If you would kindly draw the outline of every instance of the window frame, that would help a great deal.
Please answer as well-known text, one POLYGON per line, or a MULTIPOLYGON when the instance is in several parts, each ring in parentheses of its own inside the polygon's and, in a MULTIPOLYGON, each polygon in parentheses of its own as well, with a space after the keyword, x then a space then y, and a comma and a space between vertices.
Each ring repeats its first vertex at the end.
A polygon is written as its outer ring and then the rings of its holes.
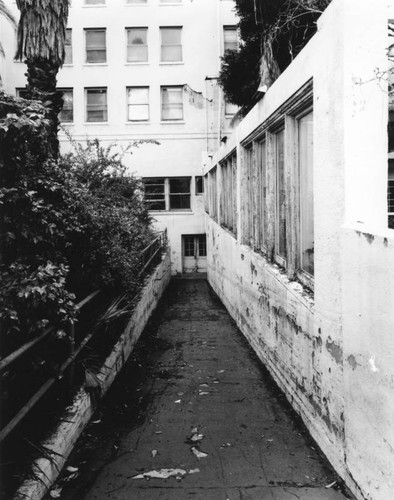
MULTIPOLYGON (((74 97, 73 88, 71 87, 65 88, 67 87, 62 87, 57 89, 57 90, 62 92, 64 96, 64 93, 71 92, 71 104, 72 102, 71 111, 72 119, 70 120, 62 120, 61 115, 64 110, 65 112, 64 104, 62 109, 59 114, 59 121, 63 124, 70 124, 74 123, 74 97)), ((67 110, 71 110, 68 107, 67 110)))
MULTIPOLYGON (((107 87, 85 87, 84 92, 85 90, 85 123, 92 123, 97 124, 108 123, 108 91, 107 87), (105 113, 105 120, 100 121, 94 120, 89 120, 88 97, 90 91, 106 91, 102 93, 105 95, 105 104, 103 108, 103 112, 105 113)), ((93 106, 95 105, 90 105, 93 106)))
POLYGON ((72 34, 72 28, 66 28, 65 47, 65 56, 64 63, 63 65, 67 66, 71 66, 73 63, 73 55, 72 34), (68 62, 67 60, 67 55, 69 58, 68 62))
MULTIPOLYGON (((159 180, 163 180, 164 192, 164 199, 156 200, 157 201, 164 201, 164 209, 148 209, 149 211, 156 212, 173 212, 192 212, 192 193, 191 189, 192 183, 192 176, 168 176, 166 177, 143 177, 144 187, 145 192, 145 180, 155 179, 159 180), (171 205, 171 196, 189 196, 189 208, 173 208, 171 205), (171 180, 187 180, 189 187, 188 191, 182 192, 175 192, 171 191, 171 180)), ((159 181, 156 185, 160 185, 159 181)))
POLYGON ((149 28, 146 26, 131 26, 125 28, 126 36, 126 64, 147 64, 149 61, 149 49, 148 38, 149 28), (146 40, 144 44, 129 44, 129 31, 136 30, 143 31, 147 34, 145 36, 146 40), (140 60, 129 60, 129 48, 133 47, 142 47, 146 48, 146 59, 140 60))
POLYGON ((146 123, 150 121, 150 90, 149 86, 128 86, 126 88, 127 110, 127 122, 134 123, 146 123), (147 99, 146 103, 138 103, 130 104, 130 91, 135 90, 147 90, 147 99), (131 106, 147 106, 147 118, 141 119, 130 119, 130 110, 131 106))
MULTIPOLYGON (((183 122, 184 120, 184 99, 183 95, 184 91, 184 87, 183 86, 175 85, 164 85, 160 87, 161 103, 161 122, 165 123, 172 122, 183 122), (181 95, 182 114, 182 118, 164 118, 164 91, 168 91, 168 89, 172 89, 173 90, 178 89, 181 95)), ((179 103, 167 103, 168 108, 170 104, 178 104, 179 106, 179 103)))
MULTIPOLYGON (((85 42, 85 64, 90 65, 100 65, 107 64, 107 45, 106 28, 84 28, 85 42), (88 49, 88 33, 92 33, 93 32, 100 32, 104 33, 104 46, 103 44, 104 49, 100 48, 88 49), (96 61, 89 61, 88 53, 93 50, 97 51, 100 50, 104 52, 104 60, 96 61)), ((100 47, 102 46, 97 46, 100 47)))
POLYGON ((183 46, 182 42, 183 34, 183 26, 160 26, 160 64, 176 64, 183 63, 183 46), (168 31, 173 30, 179 33, 179 44, 163 44, 163 36, 164 32, 168 31), (164 49, 170 47, 176 47, 180 48, 180 59, 164 59, 163 56, 164 49))
POLYGON ((223 25, 223 31, 222 29, 223 35, 223 55, 228 51, 237 52, 239 48, 238 31, 238 30, 236 25, 223 25), (232 42, 233 44, 235 43, 235 49, 228 48, 228 46, 226 49, 226 45, 229 45, 228 43, 226 44, 226 31, 227 33, 232 32, 234 32, 235 36, 235 42, 232 42))

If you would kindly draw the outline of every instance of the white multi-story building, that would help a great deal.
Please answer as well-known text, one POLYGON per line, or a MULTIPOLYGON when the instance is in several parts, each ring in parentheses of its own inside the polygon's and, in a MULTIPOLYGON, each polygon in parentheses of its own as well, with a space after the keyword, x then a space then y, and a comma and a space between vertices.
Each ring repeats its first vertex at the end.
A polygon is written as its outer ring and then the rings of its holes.
MULTIPOLYGON (((73 0, 69 14, 65 63, 58 76, 58 87, 64 91, 65 103, 61 116, 63 131, 60 136, 63 150, 70 147, 68 135, 78 142, 98 137, 104 146, 112 144, 123 148, 136 141, 152 140, 159 142, 142 144, 136 149, 132 148, 133 155, 126 154, 124 160, 131 171, 145 179, 146 197, 159 229, 167 227, 171 246, 173 273, 196 270, 205 271, 206 250, 204 229, 202 159, 216 150, 222 138, 227 135, 235 109, 225 103, 217 82, 221 56, 225 50, 236 47, 236 19, 233 0, 73 0)), ((26 84, 26 65, 13 61, 16 39, 13 28, 4 18, 1 22, 4 55, 0 66, 5 92, 21 95, 26 84)), ((8 5, 18 18, 15 2, 9 0, 8 5)))

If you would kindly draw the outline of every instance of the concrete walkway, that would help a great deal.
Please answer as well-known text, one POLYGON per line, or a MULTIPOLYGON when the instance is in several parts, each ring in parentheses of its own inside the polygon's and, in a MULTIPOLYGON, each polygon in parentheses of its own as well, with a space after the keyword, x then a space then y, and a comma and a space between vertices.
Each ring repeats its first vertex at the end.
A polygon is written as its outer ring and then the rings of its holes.
POLYGON ((148 326, 132 359, 126 366, 107 398, 104 410, 94 419, 68 464, 78 470, 76 475, 72 468, 63 475, 60 484, 62 488, 61 499, 74 500, 181 500, 185 499, 234 500, 246 499, 295 500, 330 500, 350 498, 340 490, 340 481, 320 453, 304 428, 251 350, 221 303, 204 280, 172 280, 165 302, 148 326), (148 476, 174 474, 167 478, 148 476))

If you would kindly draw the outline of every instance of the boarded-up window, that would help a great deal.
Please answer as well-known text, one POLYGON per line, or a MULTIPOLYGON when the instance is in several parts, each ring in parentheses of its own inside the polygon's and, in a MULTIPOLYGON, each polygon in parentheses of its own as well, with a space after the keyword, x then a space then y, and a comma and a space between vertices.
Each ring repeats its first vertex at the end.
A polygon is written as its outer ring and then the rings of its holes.
POLYGON ((149 87, 130 87, 127 89, 128 105, 128 121, 149 121, 149 87))

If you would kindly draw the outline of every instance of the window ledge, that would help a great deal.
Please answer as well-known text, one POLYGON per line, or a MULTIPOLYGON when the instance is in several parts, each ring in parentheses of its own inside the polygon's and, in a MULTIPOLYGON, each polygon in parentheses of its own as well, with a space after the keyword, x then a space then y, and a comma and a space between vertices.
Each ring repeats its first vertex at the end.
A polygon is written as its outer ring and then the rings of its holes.
POLYGON ((126 125, 151 125, 151 122, 149 121, 134 121, 130 120, 125 122, 126 125))
POLYGON ((162 120, 161 119, 160 124, 184 124, 187 123, 183 120, 162 120))
POLYGON ((109 124, 109 122, 107 121, 105 122, 84 122, 83 125, 88 126, 101 126, 103 125, 108 126, 109 124))
POLYGON ((125 65, 128 66, 148 66, 150 65, 149 61, 143 62, 126 62, 125 65))
POLYGON ((194 215, 194 213, 192 209, 188 210, 186 209, 182 209, 184 210, 165 210, 161 211, 149 210, 149 213, 156 215, 168 215, 166 216, 172 215, 170 216, 177 215, 194 215))
POLYGON ((125 3, 124 6, 129 7, 148 7, 148 4, 143 2, 139 3, 125 3))
POLYGON ((105 8, 108 6, 105 4, 97 4, 95 5, 82 5, 83 8, 89 8, 87 9, 94 8, 105 8))
POLYGON ((72 63, 64 63, 62 67, 62 68, 67 67, 72 67, 75 65, 72 63))
POLYGON ((183 3, 181 2, 175 2, 171 3, 159 3, 159 6, 163 7, 170 6, 183 6, 183 3))
POLYGON ((161 66, 165 66, 184 65, 184 61, 163 61, 158 64, 161 66))
POLYGON ((83 67, 104 67, 108 66, 108 63, 85 63, 84 62, 83 67))

